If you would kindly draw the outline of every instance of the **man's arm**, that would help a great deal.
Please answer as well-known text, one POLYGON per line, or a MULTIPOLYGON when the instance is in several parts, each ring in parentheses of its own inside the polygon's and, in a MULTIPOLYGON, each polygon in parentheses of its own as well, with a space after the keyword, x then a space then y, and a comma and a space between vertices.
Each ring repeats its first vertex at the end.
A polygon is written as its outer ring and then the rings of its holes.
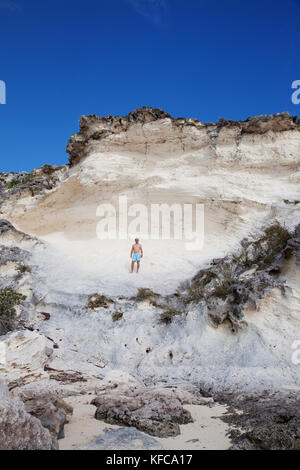
POLYGON ((141 255, 143 258, 143 252, 142 245, 140 245, 141 255))
POLYGON ((131 259, 134 249, 133 244, 132 246, 131 253, 130 252, 130 257, 131 259))

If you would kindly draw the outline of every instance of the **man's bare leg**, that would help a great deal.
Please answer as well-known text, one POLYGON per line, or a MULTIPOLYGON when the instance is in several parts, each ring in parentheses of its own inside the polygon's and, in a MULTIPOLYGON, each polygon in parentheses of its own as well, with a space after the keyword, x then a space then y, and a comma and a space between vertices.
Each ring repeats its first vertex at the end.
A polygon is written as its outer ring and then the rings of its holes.
POLYGON ((140 262, 138 260, 137 262, 137 271, 136 271, 138 274, 140 266, 140 262))
POLYGON ((131 271, 129 272, 133 273, 134 266, 134 262, 132 260, 131 267, 131 271))

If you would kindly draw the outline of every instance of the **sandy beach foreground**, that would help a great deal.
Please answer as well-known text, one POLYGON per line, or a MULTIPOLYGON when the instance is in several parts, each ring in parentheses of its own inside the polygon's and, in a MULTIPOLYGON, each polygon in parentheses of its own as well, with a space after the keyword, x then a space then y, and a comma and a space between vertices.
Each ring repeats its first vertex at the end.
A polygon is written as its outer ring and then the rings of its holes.
MULTIPOLYGON (((179 426, 181 434, 175 437, 163 438, 155 437, 151 439, 157 443, 157 449, 176 450, 225 450, 229 448, 231 444, 230 440, 227 434, 230 427, 219 418, 226 413, 228 407, 213 403, 211 399, 207 399, 207 405, 186 405, 185 408, 189 410, 195 422, 179 426)), ((122 428, 120 426, 108 424, 103 421, 94 419, 95 407, 89 403, 94 397, 91 391, 89 394, 82 394, 65 398, 65 401, 73 407, 73 414, 69 419, 69 423, 65 425, 65 437, 59 441, 59 450, 74 450, 82 447, 89 448, 89 443, 95 439, 102 436, 109 431, 122 428)), ((132 448, 141 449, 145 448, 144 443, 142 439, 133 439, 131 444, 132 448)), ((149 438, 145 433, 139 433, 141 437, 149 438)))

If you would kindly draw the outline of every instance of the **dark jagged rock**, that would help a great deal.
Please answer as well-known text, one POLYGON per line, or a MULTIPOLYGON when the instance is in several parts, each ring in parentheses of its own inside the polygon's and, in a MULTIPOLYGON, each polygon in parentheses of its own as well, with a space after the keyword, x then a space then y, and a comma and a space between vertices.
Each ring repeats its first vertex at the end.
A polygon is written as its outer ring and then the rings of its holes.
POLYGON ((170 397, 164 397, 158 390, 155 395, 150 393, 146 393, 141 396, 134 397, 120 396, 108 396, 95 398, 92 402, 97 408, 95 415, 96 419, 105 420, 105 422, 112 424, 117 424, 135 427, 140 430, 154 436, 166 437, 180 434, 179 424, 186 424, 193 421, 189 412, 183 408, 178 400, 170 400, 170 397))
POLYGON ((53 450, 58 448, 57 441, 42 425, 40 420, 32 416, 27 412, 23 403, 17 398, 13 398, 11 397, 7 388, 4 384, 0 383, 0 450, 53 450))
POLYGON ((278 132, 300 128, 300 122, 297 116, 290 116, 289 112, 283 112, 270 115, 261 115, 249 117, 244 121, 236 121, 224 119, 220 119, 217 124, 217 128, 228 127, 233 127, 237 126, 240 127, 242 133, 253 133, 262 134, 267 132, 271 130, 275 132, 278 132))
POLYGON ((21 399, 25 406, 26 411, 31 415, 39 419, 43 426, 48 429, 55 439, 60 439, 64 437, 64 426, 68 421, 67 416, 73 414, 73 408, 66 403, 61 397, 62 392, 56 384, 50 381, 43 381, 30 383, 20 388, 15 388, 12 392, 13 395, 21 399))
POLYGON ((16 230, 15 228, 8 220, 4 219, 0 219, 0 235, 1 235, 6 232, 11 230, 15 231, 16 230))
POLYGON ((231 394, 219 394, 214 396, 215 400, 229 405, 229 412, 220 419, 233 426, 230 434, 233 444, 231 448, 234 450, 290 450, 298 448, 300 441, 300 404, 297 392, 279 392, 271 393, 266 391, 265 393, 248 395, 231 394))
POLYGON ((179 425, 193 422, 191 415, 188 411, 184 409, 183 405, 188 403, 193 404, 203 404, 203 400, 197 392, 192 393, 186 390, 178 389, 175 387, 171 388, 157 387, 147 387, 131 378, 131 381, 122 383, 122 376, 120 376, 121 383, 115 383, 114 380, 109 380, 96 390, 97 396, 91 403, 97 407, 95 414, 95 418, 106 422, 110 424, 118 424, 137 428, 137 429, 153 436, 168 437, 180 434, 180 430, 179 425))
POLYGON ((26 411, 31 415, 39 419, 44 427, 48 429, 55 438, 60 439, 64 437, 64 426, 67 422, 67 414, 66 409, 71 413, 73 412, 64 401, 60 400, 50 394, 47 396, 37 397, 30 399, 24 401, 26 411))
POLYGON ((38 169, 34 170, 38 173, 40 173, 46 175, 52 175, 59 170, 63 169, 64 167, 64 165, 60 166, 56 166, 51 164, 46 164, 44 165, 38 169))

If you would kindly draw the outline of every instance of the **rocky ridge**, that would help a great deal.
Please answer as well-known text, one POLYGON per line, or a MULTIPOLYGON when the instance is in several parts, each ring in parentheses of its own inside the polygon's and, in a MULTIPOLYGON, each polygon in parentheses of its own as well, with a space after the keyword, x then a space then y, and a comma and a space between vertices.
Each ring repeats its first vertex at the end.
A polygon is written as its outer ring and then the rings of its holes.
MULTIPOLYGON (((146 133, 143 127, 150 123, 168 128, 169 139, 177 139, 179 150, 187 151, 191 147, 197 149, 197 130, 200 138, 203 130, 207 133, 211 146, 215 148, 217 139, 222 129, 226 129, 237 134, 236 138, 240 139, 243 134, 264 134, 270 131, 275 132, 294 130, 300 130, 300 120, 295 116, 290 116, 288 112, 250 117, 243 121, 235 121, 222 118, 216 123, 201 123, 198 119, 174 118, 168 113, 158 108, 152 108, 144 106, 131 112, 126 116, 113 116, 101 117, 94 115, 86 115, 81 117, 79 122, 80 130, 77 134, 72 135, 66 148, 69 155, 69 161, 71 165, 77 164, 88 155, 95 144, 103 142, 102 147, 105 151, 107 141, 111 150, 113 145, 125 147, 131 143, 138 145, 145 145, 146 154, 150 144, 164 144, 164 139, 159 134, 155 136, 155 127, 153 126, 153 136, 151 136, 151 126, 146 133), (129 134, 131 126, 135 126, 139 129, 138 133, 142 139, 135 138, 129 134), (191 140, 190 127, 194 129, 195 135, 191 140)), ((178 152, 175 145, 173 151, 178 152)))

